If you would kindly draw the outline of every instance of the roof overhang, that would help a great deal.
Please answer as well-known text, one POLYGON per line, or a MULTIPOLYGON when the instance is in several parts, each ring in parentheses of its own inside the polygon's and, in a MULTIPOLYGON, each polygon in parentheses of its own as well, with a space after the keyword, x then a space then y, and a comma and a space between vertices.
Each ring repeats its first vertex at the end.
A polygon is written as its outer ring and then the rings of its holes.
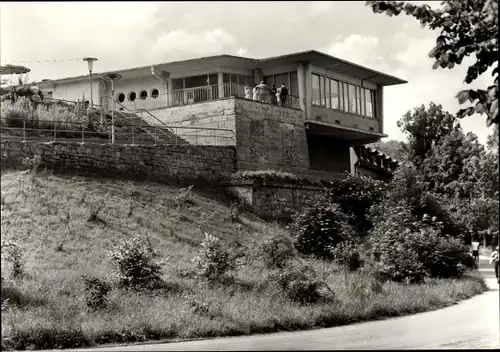
POLYGON ((305 124, 306 130, 308 135, 315 135, 326 136, 340 140, 344 140, 350 145, 354 146, 377 142, 382 138, 389 137, 386 134, 358 129, 339 125, 335 126, 324 122, 314 121, 307 121, 305 124))
POLYGON ((304 52, 263 59, 261 61, 261 66, 271 67, 286 64, 290 64, 300 62, 309 62, 314 65, 328 69, 331 69, 339 73, 366 81, 385 86, 409 83, 407 81, 381 72, 370 69, 336 57, 313 50, 304 52))

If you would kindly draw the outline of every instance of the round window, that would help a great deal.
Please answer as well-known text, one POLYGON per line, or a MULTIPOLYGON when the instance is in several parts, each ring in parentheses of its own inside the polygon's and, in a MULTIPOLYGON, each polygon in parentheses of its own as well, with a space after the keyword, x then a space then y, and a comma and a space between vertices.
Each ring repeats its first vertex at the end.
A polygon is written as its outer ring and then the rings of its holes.
POLYGON ((140 92, 140 98, 141 100, 145 100, 146 99, 148 95, 147 91, 144 90, 140 92))
POLYGON ((123 103, 125 99, 125 94, 123 93, 119 93, 117 96, 117 100, 119 103, 123 103))
POLYGON ((132 102, 136 100, 136 96, 137 97, 135 92, 130 92, 128 96, 128 100, 132 102))
POLYGON ((151 93, 152 98, 156 98, 155 99, 159 96, 159 92, 158 89, 153 89, 151 92, 151 93))

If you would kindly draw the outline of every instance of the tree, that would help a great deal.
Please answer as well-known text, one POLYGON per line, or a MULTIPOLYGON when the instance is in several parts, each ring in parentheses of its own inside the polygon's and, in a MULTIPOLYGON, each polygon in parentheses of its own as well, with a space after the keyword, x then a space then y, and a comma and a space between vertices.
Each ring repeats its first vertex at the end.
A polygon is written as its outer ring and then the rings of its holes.
POLYGON ((492 134, 487 137, 487 144, 486 142, 487 147, 490 151, 498 153, 499 143, 499 129, 498 125, 494 125, 493 129, 492 134))
POLYGON ((476 113, 487 115, 487 125, 499 124, 498 112, 498 0, 450 0, 452 1, 441 1, 442 9, 433 10, 427 5, 418 6, 407 2, 383 1, 367 1, 365 6, 370 6, 374 13, 385 13, 390 16, 398 15, 402 12, 415 18, 420 21, 422 27, 428 25, 431 30, 442 29, 436 40, 436 45, 429 53, 429 57, 436 59, 433 68, 435 69, 439 67, 452 69, 456 64, 460 65, 464 57, 475 53, 476 61, 469 67, 464 81, 469 84, 495 64, 497 65, 493 70, 493 84, 484 89, 460 91, 456 96, 461 104, 467 101, 475 105, 460 110, 457 114, 459 118, 476 113))
POLYGON ((433 146, 439 143, 441 139, 450 134, 458 126, 458 122, 455 116, 444 110, 441 105, 437 105, 431 102, 428 109, 423 105, 414 109, 413 113, 409 111, 396 123, 402 132, 406 134, 408 141, 407 145, 403 145, 403 151, 407 153, 408 159, 413 162, 416 166, 420 166, 426 156, 433 146))

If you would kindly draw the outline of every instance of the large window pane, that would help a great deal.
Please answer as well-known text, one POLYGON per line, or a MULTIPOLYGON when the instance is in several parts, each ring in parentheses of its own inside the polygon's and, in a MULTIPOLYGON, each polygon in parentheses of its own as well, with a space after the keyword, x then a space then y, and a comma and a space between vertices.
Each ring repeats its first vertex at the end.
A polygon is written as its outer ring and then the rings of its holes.
POLYGON ((229 83, 230 81, 230 75, 225 73, 223 75, 223 83, 229 83))
POLYGON ((366 116, 371 117, 373 117, 373 110, 372 97, 371 90, 367 89, 363 89, 365 90, 365 94, 366 112, 366 116))
POLYGON ((349 99, 348 84, 343 82, 343 93, 344 107, 344 111, 348 112, 349 110, 349 99))
POLYGON ((325 96, 325 78, 324 76, 320 76, 320 105, 325 106, 326 101, 325 96))
POLYGON ((312 104, 319 105, 320 105, 320 76, 315 74, 312 74, 312 104))
MULTIPOLYGON (((264 76, 264 79, 263 79, 265 83, 266 84, 271 87, 274 82, 274 76, 272 75, 268 75, 270 76, 264 76)), ((261 82, 256 82, 259 83, 261 82)))
POLYGON ((356 111, 356 107, 355 90, 355 86, 351 84, 348 84, 348 88, 349 106, 349 110, 347 110, 351 113, 355 113, 356 111))
POLYGON ((365 94, 365 90, 364 88, 360 88, 361 97, 360 101, 361 105, 361 115, 367 116, 366 115, 366 109, 365 100, 366 102, 365 94))
POLYGON ((216 74, 210 74, 209 77, 209 83, 210 85, 214 85, 218 84, 218 75, 216 74))
POLYGON ((339 82, 339 109, 343 111, 345 111, 344 96, 343 82, 339 82))
POLYGON ((356 87, 356 112, 357 114, 361 114, 361 88, 357 86, 356 87))
POLYGON ((288 87, 290 87, 289 83, 288 74, 289 73, 285 73, 281 74, 278 74, 274 75, 274 83, 276 87, 277 88, 278 88, 283 84, 284 84, 288 87))
POLYGON ((333 109, 339 109, 339 94, 338 81, 331 79, 330 80, 331 89, 330 98, 330 107, 333 109))
POLYGON ((329 78, 325 78, 325 92, 326 106, 327 108, 331 108, 331 97, 330 84, 330 80, 329 78))
POLYGON ((289 94, 295 96, 299 96, 298 80, 297 73, 298 72, 290 72, 290 81, 289 94))
POLYGON ((372 103, 372 107, 373 111, 372 112, 372 116, 375 118, 377 118, 377 108, 376 95, 376 91, 372 90, 371 89, 372 103))
POLYGON ((180 79, 173 79, 172 82, 172 90, 182 90, 184 88, 183 83, 183 78, 178 78, 180 79))
POLYGON ((193 88, 197 87, 206 86, 207 84, 207 79, 208 79, 207 75, 199 75, 201 76, 197 76, 189 77, 185 78, 185 88, 193 88))

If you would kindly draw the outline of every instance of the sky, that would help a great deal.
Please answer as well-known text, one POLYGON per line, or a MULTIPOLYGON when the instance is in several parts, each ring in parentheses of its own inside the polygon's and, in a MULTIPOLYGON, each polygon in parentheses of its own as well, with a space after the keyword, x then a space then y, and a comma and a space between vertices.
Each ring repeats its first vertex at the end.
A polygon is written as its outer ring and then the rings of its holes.
MULTIPOLYGON (((406 140, 396 122, 407 112, 423 104, 427 106, 432 101, 453 114, 461 108, 455 96, 461 89, 482 88, 492 84, 491 70, 469 85, 463 83, 470 58, 452 69, 431 69, 434 62, 428 55, 439 33, 423 27, 414 18, 404 15, 390 17, 384 14, 374 14, 363 1, 270 2, 142 2, 0 2, 0 60, 2 64, 21 64, 31 68, 29 80, 53 79, 88 74, 87 64, 80 59, 88 56, 99 58, 94 64, 95 73, 219 54, 228 54, 256 58, 262 58, 309 50, 317 50, 406 80, 410 83, 384 88, 384 132, 389 135, 387 139, 406 140)), ((484 144, 492 129, 486 127, 486 116, 474 115, 460 121, 464 130, 474 132, 484 144)), ((441 6, 437 1, 414 1, 415 4, 427 3, 433 8, 441 6)))

